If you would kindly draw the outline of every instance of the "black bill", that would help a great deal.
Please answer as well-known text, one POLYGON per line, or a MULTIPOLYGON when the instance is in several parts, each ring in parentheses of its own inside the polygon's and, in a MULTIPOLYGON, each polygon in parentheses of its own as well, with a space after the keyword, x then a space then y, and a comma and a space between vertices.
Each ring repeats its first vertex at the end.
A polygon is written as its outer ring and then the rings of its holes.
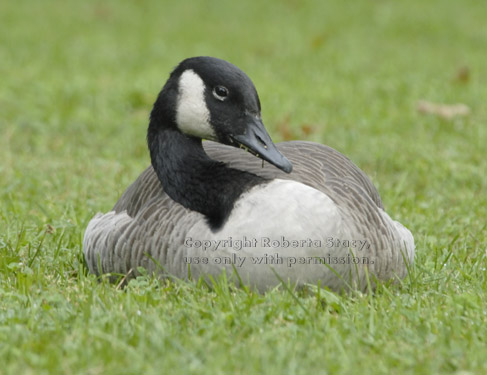
POLYGON ((232 141, 239 147, 244 149, 254 155, 272 164, 286 173, 290 173, 293 167, 290 161, 280 152, 272 141, 261 120, 252 116, 248 116, 243 134, 231 136, 232 141))

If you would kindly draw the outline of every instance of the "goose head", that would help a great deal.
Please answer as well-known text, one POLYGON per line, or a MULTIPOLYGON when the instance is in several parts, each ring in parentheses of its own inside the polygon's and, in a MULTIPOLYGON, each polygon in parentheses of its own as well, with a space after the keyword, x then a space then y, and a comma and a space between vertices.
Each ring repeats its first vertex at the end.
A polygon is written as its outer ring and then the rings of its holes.
POLYGON ((190 137, 212 140, 223 144, 241 148, 270 163, 287 173, 292 172, 292 163, 280 153, 272 141, 262 122, 260 101, 254 85, 248 76, 235 65, 220 59, 209 57, 194 57, 183 60, 173 71, 155 103, 151 116, 151 123, 172 128, 190 137))

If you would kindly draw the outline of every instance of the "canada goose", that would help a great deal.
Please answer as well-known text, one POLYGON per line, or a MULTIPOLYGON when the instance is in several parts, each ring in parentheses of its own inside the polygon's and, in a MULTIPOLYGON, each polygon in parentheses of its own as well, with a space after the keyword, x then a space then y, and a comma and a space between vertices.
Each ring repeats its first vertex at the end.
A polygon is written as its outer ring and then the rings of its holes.
POLYGON ((109 213, 96 215, 90 222, 86 230, 83 243, 85 258, 90 271, 95 274, 110 273, 137 275, 138 266, 165 276, 172 275, 180 278, 218 276, 224 270, 235 279, 263 291, 284 281, 299 285, 316 282, 337 291, 349 286, 363 291, 376 280, 386 280, 404 277, 414 258, 414 240, 409 230, 389 217, 384 210, 379 194, 367 176, 347 158, 330 147, 310 142, 296 141, 273 144, 262 122, 259 97, 250 78, 237 67, 223 60, 210 57, 194 57, 182 61, 173 71, 158 97, 151 112, 147 138, 152 163, 125 192, 109 213))

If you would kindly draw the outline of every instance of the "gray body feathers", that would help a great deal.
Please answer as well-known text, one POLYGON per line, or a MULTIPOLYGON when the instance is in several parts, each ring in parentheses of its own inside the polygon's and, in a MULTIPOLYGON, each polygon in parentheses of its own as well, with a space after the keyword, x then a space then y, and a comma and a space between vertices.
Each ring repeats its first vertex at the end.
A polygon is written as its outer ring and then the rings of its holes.
MULTIPOLYGON (((266 266, 248 261, 240 268, 233 264, 190 264, 192 277, 216 275, 224 269, 229 273, 238 272, 243 280, 263 291, 280 283, 274 272, 278 272, 283 278, 299 284, 320 282, 334 290, 339 290, 349 285, 362 290, 367 289, 367 277, 385 280, 406 275, 407 265, 414 257, 414 241, 410 232, 398 222, 392 220, 385 212, 378 192, 367 176, 347 158, 332 148, 311 142, 294 141, 277 144, 278 149, 292 162, 294 168, 292 174, 287 174, 267 164, 262 169, 262 161, 238 149, 212 142, 204 142, 204 149, 211 159, 225 162, 230 167, 247 171, 274 181, 294 181, 296 194, 310 197, 293 197, 293 191, 279 198, 284 208, 281 219, 277 212, 252 232, 252 222, 241 228, 237 225, 245 218, 231 217, 221 233, 213 234, 205 225, 202 214, 185 208, 166 195, 152 167, 147 168, 123 194, 110 213, 104 215, 98 214, 89 224, 83 243, 86 261, 91 272, 98 274, 104 273, 127 274, 131 269, 134 276, 139 266, 165 276, 188 277, 188 258, 209 256, 209 263, 218 255, 224 258, 248 257, 269 254, 263 246, 240 251, 230 248, 221 251, 214 248, 203 251, 186 246, 185 241, 188 237, 201 239, 248 235, 256 237, 261 229, 273 226, 303 238, 314 236, 322 241, 322 248, 271 249, 283 256, 306 258, 304 264, 273 264, 266 266), (344 257, 351 253, 367 260, 367 264, 315 264, 314 257, 323 257, 326 263, 332 250, 344 257), (349 245, 330 249, 324 244, 331 239, 368 241, 369 247, 360 249, 349 245), (311 198, 327 208, 314 207, 311 198), (309 203, 309 212, 297 212, 309 203), (237 222, 235 231, 227 228, 237 222)), ((243 210, 237 201, 236 215, 243 210)), ((264 192, 268 185, 255 187, 264 192)), ((280 191, 274 189, 271 184, 268 191, 280 191)), ((247 196, 240 197, 243 205, 247 196)), ((290 182, 280 184, 290 187, 290 182)), ((279 231, 267 235, 278 235, 279 231)))

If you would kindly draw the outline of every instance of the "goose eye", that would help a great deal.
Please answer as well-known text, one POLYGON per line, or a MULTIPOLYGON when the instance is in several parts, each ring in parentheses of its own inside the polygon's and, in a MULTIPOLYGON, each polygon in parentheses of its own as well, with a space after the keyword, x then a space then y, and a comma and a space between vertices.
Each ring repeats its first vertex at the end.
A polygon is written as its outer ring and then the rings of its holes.
POLYGON ((213 96, 217 99, 221 101, 224 101, 227 97, 229 93, 227 88, 223 86, 215 86, 213 90, 213 96))

